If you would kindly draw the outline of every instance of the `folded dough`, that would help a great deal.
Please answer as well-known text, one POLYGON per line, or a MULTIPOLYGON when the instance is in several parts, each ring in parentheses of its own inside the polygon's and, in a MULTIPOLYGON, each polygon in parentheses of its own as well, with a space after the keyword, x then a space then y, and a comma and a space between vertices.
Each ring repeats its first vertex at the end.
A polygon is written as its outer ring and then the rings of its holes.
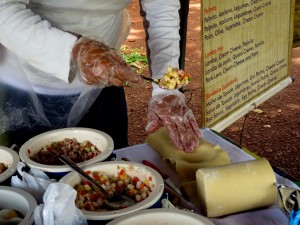
POLYGON ((210 166, 211 161, 214 167, 216 164, 221 165, 230 163, 230 160, 226 152, 217 145, 213 145, 203 139, 201 139, 199 144, 193 152, 189 153, 184 152, 184 151, 177 148, 169 137, 167 130, 164 128, 156 132, 151 134, 147 137, 146 142, 150 145, 157 151, 159 152, 162 157, 169 160, 172 164, 176 164, 176 162, 180 160, 191 163, 203 163, 200 165, 205 167, 210 166))
POLYGON ((170 138, 166 129, 164 127, 158 131, 149 135, 145 141, 150 145, 165 159, 170 161, 175 167, 177 173, 179 177, 179 181, 185 190, 190 199, 197 199, 197 196, 193 195, 197 192, 189 190, 195 190, 195 181, 196 179, 195 174, 198 169, 203 168, 221 165, 230 164, 231 162, 228 156, 227 152, 222 149, 217 145, 213 145, 201 138, 199 145, 193 152, 189 153, 184 152, 183 150, 177 149, 170 138))

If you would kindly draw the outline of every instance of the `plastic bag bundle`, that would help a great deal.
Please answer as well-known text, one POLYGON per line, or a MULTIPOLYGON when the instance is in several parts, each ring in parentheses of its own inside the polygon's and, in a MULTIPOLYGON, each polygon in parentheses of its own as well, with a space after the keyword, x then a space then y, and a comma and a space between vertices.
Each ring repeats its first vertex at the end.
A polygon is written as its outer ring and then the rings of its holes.
POLYGON ((299 225, 300 223, 300 190, 298 189, 293 188, 284 186, 285 185, 279 185, 278 187, 280 199, 280 207, 289 214, 289 225, 299 225))
POLYGON ((12 176, 11 181, 11 186, 14 187, 22 189, 30 193, 34 196, 38 203, 41 203, 43 200, 43 196, 46 190, 51 183, 56 182, 56 180, 55 179, 51 179, 42 171, 36 168, 31 168, 28 173, 22 170, 27 166, 22 162, 19 162, 17 166, 17 170, 22 179, 21 179, 17 176, 12 176))
POLYGON ((35 225, 87 225, 87 221, 85 217, 80 210, 76 207, 75 203, 76 193, 75 189, 70 186, 69 184, 57 183, 50 184, 45 193, 43 198, 44 204, 39 205, 35 210, 34 215, 35 225))

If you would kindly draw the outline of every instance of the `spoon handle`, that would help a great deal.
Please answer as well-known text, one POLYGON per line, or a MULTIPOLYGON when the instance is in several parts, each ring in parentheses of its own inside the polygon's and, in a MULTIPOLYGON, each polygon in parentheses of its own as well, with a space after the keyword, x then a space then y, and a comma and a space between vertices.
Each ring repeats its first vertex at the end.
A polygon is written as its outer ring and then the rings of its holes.
POLYGON ((109 196, 107 192, 91 177, 87 174, 74 162, 67 156, 66 155, 62 155, 57 157, 64 163, 80 174, 81 176, 91 182, 92 185, 96 191, 101 191, 105 196, 104 204, 113 209, 120 209, 128 207, 134 205, 135 203, 132 199, 124 195, 119 195, 109 196))
POLYGON ((101 192, 106 193, 104 189, 93 179, 87 174, 74 162, 67 156, 65 155, 60 155, 62 156, 58 156, 58 157, 61 161, 69 166, 74 170, 76 171, 83 177, 92 183, 95 188, 95 185, 98 190, 99 188, 101 192))
POLYGON ((152 82, 156 84, 159 84, 159 81, 157 80, 155 80, 152 78, 141 75, 140 75, 142 78, 148 81, 152 82))

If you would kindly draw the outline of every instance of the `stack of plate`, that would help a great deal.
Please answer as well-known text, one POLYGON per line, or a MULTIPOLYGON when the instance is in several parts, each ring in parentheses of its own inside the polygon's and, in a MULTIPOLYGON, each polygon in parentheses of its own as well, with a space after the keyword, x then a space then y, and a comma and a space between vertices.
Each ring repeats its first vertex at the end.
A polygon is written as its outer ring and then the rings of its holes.
POLYGON ((153 224, 158 225, 215 225, 210 221, 204 217, 195 213, 178 209, 146 209, 117 218, 106 224, 109 225, 130 225, 134 224, 153 225, 153 224))
POLYGON ((75 138, 77 142, 89 141, 98 148, 101 152, 100 154, 93 158, 77 164, 80 167, 105 160, 107 158, 111 155, 114 147, 113 139, 107 134, 101 131, 93 129, 85 128, 62 128, 43 133, 36 136, 30 139, 21 146, 19 153, 20 158, 28 167, 32 168, 36 168, 51 174, 56 177, 61 177, 67 173, 71 171, 70 167, 66 165, 48 165, 39 163, 34 161, 30 158, 37 153, 44 147, 51 144, 51 143, 61 141, 67 138, 71 139, 75 138))
POLYGON ((16 172, 17 168, 17 164, 18 164, 20 160, 18 154, 13 150, 9 148, 2 146, 0 146, 0 163, 3 163, 8 169, 4 171, 4 172, 0 174, 0 183, 1 183, 8 180, 16 172))

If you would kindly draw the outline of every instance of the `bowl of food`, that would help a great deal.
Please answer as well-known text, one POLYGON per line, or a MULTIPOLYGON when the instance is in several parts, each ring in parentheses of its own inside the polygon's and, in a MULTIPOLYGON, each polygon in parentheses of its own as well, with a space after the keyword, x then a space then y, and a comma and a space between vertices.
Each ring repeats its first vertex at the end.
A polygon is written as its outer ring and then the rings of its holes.
POLYGON ((12 149, 2 146, 0 146, 0 183, 4 182, 5 181, 9 178, 16 172, 17 168, 17 164, 19 163, 20 159, 18 154, 12 149))
POLYGON ((18 188, 11 187, 7 186, 0 186, 0 224, 10 224, 29 225, 33 224, 34 220, 34 211, 37 206, 37 202, 33 196, 27 192, 18 188))
POLYGON ((108 162, 109 161, 88 165, 81 168, 88 174, 106 190, 108 194, 114 195, 115 194, 121 194, 131 198, 136 202, 134 205, 124 208, 116 210, 108 207, 103 203, 103 193, 95 191, 92 185, 81 177, 77 172, 73 172, 69 173, 62 178, 60 182, 66 183, 72 186, 77 191, 77 195, 75 203, 78 208, 82 210, 83 213, 88 220, 111 220, 120 216, 151 207, 157 203, 161 198, 164 188, 164 183, 160 174, 153 169, 149 167, 139 163, 124 161, 114 161, 108 162))
POLYGON ((114 145, 112 138, 107 134, 98 130, 86 128, 64 128, 62 129, 58 129, 42 133, 30 139, 21 146, 19 153, 20 158, 25 164, 31 168, 37 168, 45 172, 52 173, 60 173, 64 174, 71 171, 70 167, 66 165, 58 159, 58 156, 63 155, 67 155, 80 167, 105 160, 111 155, 114 145))

